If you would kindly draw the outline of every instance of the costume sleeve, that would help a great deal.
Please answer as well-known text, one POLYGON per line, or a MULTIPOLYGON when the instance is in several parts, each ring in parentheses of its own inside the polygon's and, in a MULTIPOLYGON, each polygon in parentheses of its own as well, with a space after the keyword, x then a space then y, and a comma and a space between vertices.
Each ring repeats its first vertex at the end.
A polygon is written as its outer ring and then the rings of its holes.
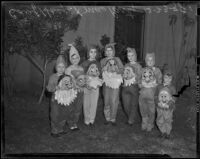
POLYGON ((47 87, 46 87, 49 92, 55 92, 56 91, 57 81, 58 79, 55 74, 53 75, 51 75, 49 79, 49 81, 47 87))
POLYGON ((156 68, 156 72, 155 73, 158 85, 159 84, 163 83, 162 82, 162 74, 159 68, 156 68))
POLYGON ((142 68, 140 64, 138 64, 136 70, 137 68, 136 72, 137 70, 137 82, 139 83, 141 79, 142 75, 142 68))
POLYGON ((122 62, 121 62, 120 58, 116 57, 115 57, 119 70, 119 72, 117 73, 123 74, 124 67, 122 62))

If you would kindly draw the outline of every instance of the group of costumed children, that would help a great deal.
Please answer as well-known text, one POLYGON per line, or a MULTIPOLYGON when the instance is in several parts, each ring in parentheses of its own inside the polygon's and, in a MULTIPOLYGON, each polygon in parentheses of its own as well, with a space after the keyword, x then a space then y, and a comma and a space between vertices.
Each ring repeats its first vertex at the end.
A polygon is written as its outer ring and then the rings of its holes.
POLYGON ((102 86, 103 91, 105 124, 116 125, 116 119, 119 102, 121 96, 123 107, 128 118, 127 123, 128 125, 132 126, 141 115, 142 120, 141 123, 141 129, 144 131, 150 132, 156 124, 160 131, 160 135, 169 139, 172 128, 173 114, 175 107, 175 99, 174 95, 176 94, 175 88, 172 84, 173 75, 168 69, 162 73, 159 68, 155 67, 155 53, 147 53, 145 59, 146 66, 143 69, 137 61, 137 56, 135 48, 127 48, 127 58, 129 62, 123 66, 121 59, 115 56, 115 43, 110 43, 105 46, 105 57, 99 63, 96 59, 97 55, 97 49, 95 46, 91 46, 88 53, 88 59, 81 64, 79 64, 80 60, 80 56, 76 48, 70 44, 69 58, 71 65, 67 66, 63 56, 59 55, 56 62, 56 73, 51 75, 47 86, 47 90, 52 93, 50 108, 51 136, 58 137, 68 132, 66 126, 67 124, 70 130, 74 131, 79 129, 77 124, 83 108, 84 118, 84 123, 89 126, 94 125, 97 110, 99 95, 99 88, 102 86))

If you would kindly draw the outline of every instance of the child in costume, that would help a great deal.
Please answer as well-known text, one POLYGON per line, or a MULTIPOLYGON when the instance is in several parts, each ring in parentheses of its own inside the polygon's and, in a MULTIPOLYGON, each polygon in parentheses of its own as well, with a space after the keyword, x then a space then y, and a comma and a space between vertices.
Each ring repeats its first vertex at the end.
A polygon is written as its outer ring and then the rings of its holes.
POLYGON ((86 125, 90 125, 94 124, 95 119, 99 95, 99 87, 102 86, 102 82, 104 82, 98 77, 100 77, 101 69, 100 63, 97 61, 96 62, 97 51, 96 47, 92 45, 89 50, 89 59, 83 62, 81 65, 84 69, 86 76, 86 81, 87 79, 86 86, 84 89, 84 100, 83 105, 84 117, 84 121, 86 125))
POLYGON ((55 100, 55 93, 58 88, 58 82, 59 78, 63 76, 64 74, 65 69, 66 65, 65 61, 62 55, 59 55, 57 59, 55 69, 56 67, 56 73, 52 74, 49 79, 48 85, 47 86, 47 90, 52 93, 53 93, 52 95, 50 107, 50 116, 51 130, 51 134, 53 137, 57 137, 65 133, 63 128, 65 124, 66 120, 65 115, 66 117, 66 115, 65 111, 62 110, 66 108, 62 106, 55 100))
POLYGON ((72 76, 73 76, 71 72, 73 70, 77 70, 84 71, 84 69, 80 66, 78 65, 80 61, 80 56, 77 49, 71 44, 67 45, 71 47, 69 53, 69 57, 71 64, 65 71, 65 74, 72 76))
POLYGON ((137 56, 136 52, 134 48, 127 48, 127 57, 129 61, 130 62, 126 64, 124 69, 123 80, 124 78, 124 83, 122 89, 122 100, 124 108, 125 111, 128 117, 128 121, 127 124, 131 125, 138 120, 139 120, 139 102, 138 104, 139 92, 138 83, 140 79, 141 75, 141 70, 142 68, 140 64, 136 62, 137 60, 137 56))
POLYGON ((156 78, 153 69, 148 67, 144 67, 142 71, 142 77, 141 81, 139 85, 140 89, 139 101, 139 105, 140 113, 142 117, 142 130, 151 131, 154 126, 155 114, 155 106, 154 97, 157 85, 156 78))
POLYGON ((157 100, 157 116, 156 123, 161 133, 161 137, 169 138, 172 128, 173 116, 173 112, 175 108, 175 100, 176 100, 174 96, 172 96, 176 94, 176 90, 172 83, 172 73, 168 70, 164 72, 163 80, 163 84, 159 85, 157 91, 158 89, 157 100))
POLYGON ((114 44, 107 44, 105 47, 106 57, 100 61, 102 70, 102 74, 104 85, 103 84, 104 103, 104 114, 106 119, 106 123, 104 124, 107 124, 111 122, 114 125, 116 125, 116 117, 118 108, 119 100, 119 88, 121 84, 123 81, 122 75, 123 73, 123 65, 121 61, 118 57, 115 57, 115 53, 114 44))
POLYGON ((162 74, 161 70, 157 67, 155 67, 155 53, 147 53, 145 58, 145 62, 147 67, 152 68, 156 78, 157 84, 161 84, 162 82, 162 74))
POLYGON ((76 125, 72 128, 76 130, 78 129, 77 122, 78 124, 80 114, 82 110, 83 100, 83 89, 85 85, 85 80, 84 69, 80 66, 78 65, 80 61, 80 56, 76 48, 71 44, 68 45, 71 47, 71 48, 69 52, 69 56, 71 64, 67 69, 66 67, 65 73, 66 75, 70 75, 72 78, 75 84, 75 88, 77 91, 77 97, 73 103, 73 107, 74 111, 73 110, 74 115, 74 119, 76 124, 74 124, 76 125))
POLYGON ((153 53, 147 53, 145 58, 146 66, 142 71, 142 77, 141 81, 139 85, 141 89, 140 91, 139 100, 139 105, 140 111, 142 118, 142 130, 150 131, 154 128, 155 116, 155 94, 157 87, 158 84, 162 83, 162 74, 159 68, 155 67, 155 54, 153 53))

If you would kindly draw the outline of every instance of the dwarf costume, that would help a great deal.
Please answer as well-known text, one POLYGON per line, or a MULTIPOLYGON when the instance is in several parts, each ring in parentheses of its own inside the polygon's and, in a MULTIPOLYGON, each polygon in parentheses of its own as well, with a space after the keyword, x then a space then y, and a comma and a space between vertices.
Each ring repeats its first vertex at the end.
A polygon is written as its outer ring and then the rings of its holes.
POLYGON ((65 70, 65 74, 70 75, 72 78, 75 84, 75 88, 77 91, 77 97, 73 103, 72 103, 74 111, 74 120, 76 124, 78 123, 80 115, 82 110, 83 100, 83 89, 85 85, 85 78, 84 71, 83 67, 82 67, 77 64, 74 64, 72 59, 73 55, 74 57, 75 55, 78 60, 78 64, 80 62, 80 56, 76 48, 71 44, 68 45, 71 47, 69 53, 69 58, 72 65, 71 65, 65 70))
POLYGON ((116 117, 118 108, 119 100, 119 88, 121 84, 123 81, 122 75, 123 73, 123 65, 120 59, 119 58, 114 56, 115 54, 114 44, 109 44, 104 48, 106 49, 109 47, 113 48, 113 55, 110 59, 110 57, 107 57, 103 59, 100 61, 102 70, 102 75, 104 84, 103 85, 104 103, 104 114, 107 122, 113 122, 113 124, 116 120, 116 117))
MULTIPOLYGON (((70 126, 72 126, 74 122, 73 123, 73 118, 71 115, 72 107, 68 105, 73 101, 76 96, 76 91, 73 90, 71 86, 72 86, 72 82, 70 77, 64 77, 64 73, 63 75, 59 75, 56 73, 54 73, 54 74, 50 76, 47 88, 48 91, 53 93, 51 98, 50 107, 50 115, 51 129, 51 133, 54 134, 59 134, 63 132, 64 132, 64 128, 66 121, 67 121, 70 126), (72 94, 72 96, 64 101, 60 100, 61 98, 66 96, 66 94, 72 94), (66 86, 66 85, 70 87, 64 87, 64 85, 66 86)), ((66 66, 65 60, 64 59, 62 55, 61 55, 57 58, 56 65, 62 63, 66 66)))
MULTIPOLYGON (((150 67, 152 68, 156 78, 157 84, 161 84, 162 82, 162 75, 161 71, 158 67, 152 66, 154 67, 150 67)), ((146 64, 150 57, 151 58, 152 58, 154 65, 155 63, 155 53, 147 53, 145 59, 146 64)))
POLYGON ((122 100, 124 108, 125 111, 128 117, 128 124, 132 125, 137 120, 139 120, 139 107, 138 105, 139 91, 137 78, 137 74, 135 68, 130 64, 126 64, 124 68, 124 73, 123 75, 124 83, 122 87, 122 100))
POLYGON ((157 112, 157 116, 156 123, 158 127, 162 134, 170 135, 170 133, 172 129, 173 116, 173 112, 175 107, 175 101, 172 96, 173 92, 167 87, 162 87, 164 88, 160 89, 158 96, 157 112))
POLYGON ((84 121, 86 125, 93 124, 95 120, 97 108, 99 96, 99 87, 102 86, 103 81, 99 78, 100 76, 101 71, 101 67, 99 62, 95 60, 91 61, 90 60, 86 60, 86 61, 82 63, 82 68, 83 66, 86 76, 86 86, 84 89, 84 94, 83 107, 84 117, 84 121))
POLYGON ((140 92, 139 99, 139 103, 140 113, 142 117, 142 130, 144 130, 151 131, 154 126, 155 114, 155 106, 154 97, 157 85, 156 78, 153 69, 148 67, 144 67, 142 71, 142 76, 141 83, 139 84, 141 89, 140 92))
MULTIPOLYGON (((163 84, 160 84, 157 89, 156 95, 157 109, 157 116, 156 123, 158 127, 162 134, 164 134, 169 135, 172 129, 173 116, 173 112, 175 109, 175 99, 174 95, 176 95, 176 90, 174 86, 172 85, 172 81, 169 83, 165 83, 165 81, 164 80, 163 84)), ((164 75, 171 76, 172 78, 172 74, 170 70, 166 70, 164 73, 164 75)))

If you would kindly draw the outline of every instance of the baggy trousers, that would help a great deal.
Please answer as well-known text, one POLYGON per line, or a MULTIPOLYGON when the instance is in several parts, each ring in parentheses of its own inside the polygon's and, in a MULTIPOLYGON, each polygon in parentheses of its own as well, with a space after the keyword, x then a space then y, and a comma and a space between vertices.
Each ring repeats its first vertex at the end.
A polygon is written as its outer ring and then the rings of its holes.
POLYGON ((66 123, 66 121, 70 128, 71 127, 77 124, 79 119, 79 118, 82 108, 83 93, 81 92, 80 92, 77 94, 77 98, 74 100, 75 101, 68 106, 66 106, 59 104, 58 104, 56 100, 52 98, 51 100, 50 109, 51 107, 50 111, 51 133, 56 134, 57 134, 64 131, 64 127, 66 123))
POLYGON ((157 116, 156 123, 158 127, 162 134, 163 133, 167 133, 165 134, 169 135, 172 129, 173 115, 173 110, 166 110, 159 108, 157 108, 157 116))
POLYGON ((119 102, 119 89, 113 89, 109 87, 105 86, 105 84, 103 85, 104 101, 104 114, 107 122, 108 121, 115 122, 116 120, 117 113, 119 102))
POLYGON ((65 106, 58 104, 56 100, 52 100, 51 102, 50 109, 50 117, 51 129, 51 133, 56 134, 63 132, 64 130, 65 122, 66 124, 66 121, 69 126, 70 128, 73 124, 74 126, 73 111, 73 107, 72 105, 66 106, 65 106))
POLYGON ((122 100, 125 112, 127 114, 128 118, 128 122, 129 124, 133 124, 134 122, 139 121, 140 116, 139 115, 139 105, 138 101, 139 95, 139 89, 137 85, 133 84, 130 86, 123 86, 122 89, 122 100))
POLYGON ((154 97, 155 91, 155 87, 153 88, 142 88, 140 92, 139 99, 139 105, 140 111, 142 118, 142 130, 144 130, 151 131, 154 126, 155 118, 155 104, 154 97))
POLYGON ((92 123, 93 124, 95 120, 97 108, 99 95, 99 88, 95 89, 92 89, 90 90, 86 88, 84 88, 84 95, 83 106, 84 118, 85 124, 86 124, 92 123))

